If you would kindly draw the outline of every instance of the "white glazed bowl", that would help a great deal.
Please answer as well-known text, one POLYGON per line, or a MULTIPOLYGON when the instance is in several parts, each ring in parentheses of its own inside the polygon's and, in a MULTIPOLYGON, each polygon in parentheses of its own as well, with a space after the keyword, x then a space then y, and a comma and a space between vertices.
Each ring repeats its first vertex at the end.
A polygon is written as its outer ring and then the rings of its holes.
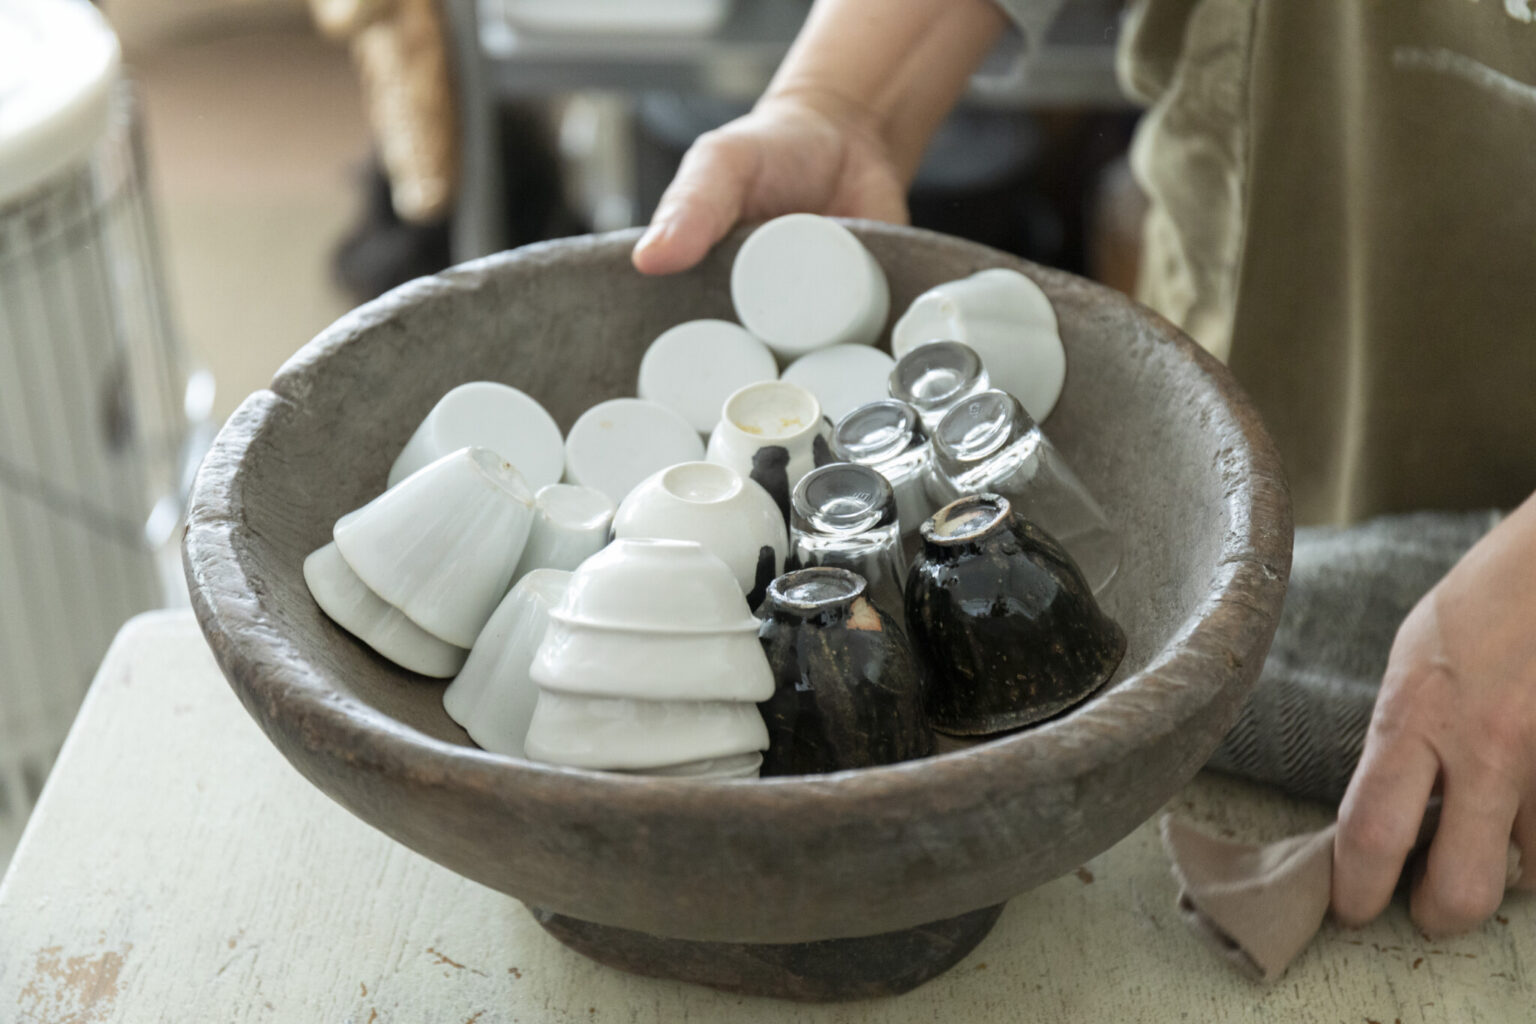
POLYGON ((393 487, 408 476, 444 456, 466 446, 488 448, 516 467, 530 487, 536 489, 559 480, 564 470, 564 442, 557 423, 537 400, 517 388, 490 381, 478 381, 459 385, 446 393, 426 416, 394 462, 388 476, 388 486, 393 487))
POLYGON ((557 610, 551 613, 549 625, 529 672, 541 689, 581 695, 654 700, 735 700, 755 703, 767 700, 774 693, 774 680, 754 627, 725 630, 716 633, 618 630, 572 623, 557 610))
POLYGON ((466 663, 467 650, 449 644, 428 633, 369 589, 345 562, 332 541, 309 555, 304 561, 303 575, 310 592, 327 616, 385 658, 409 670, 431 677, 444 678, 454 676, 466 663))
POLYGON ((615 508, 613 500, 604 492, 578 485, 556 483, 540 488, 535 497, 535 515, 527 542, 514 575, 515 580, 539 569, 573 570, 607 544, 615 508))
POLYGON ((781 512, 771 496, 759 484, 730 467, 708 462, 689 462, 670 467, 644 480, 624 499, 612 523, 615 538, 661 538, 696 542, 728 564, 743 592, 751 595, 759 589, 759 568, 765 560, 764 551, 771 551, 770 579, 782 573, 789 541, 781 512))
POLYGON ((718 781, 759 777, 763 758, 762 753, 755 752, 724 758, 713 758, 671 766, 662 766, 646 770, 644 774, 652 776, 702 781, 718 781))
POLYGON ((572 573, 552 569, 537 569, 524 576, 509 592, 485 626, 458 675, 443 693, 444 709, 482 749, 515 757, 524 757, 524 742, 538 692, 529 675, 530 666, 547 630, 550 610, 563 598, 572 573))
POLYGON ((800 212, 777 218, 761 225, 744 241, 732 265, 731 294, 738 318, 747 329, 767 343, 781 358, 790 359, 813 350, 839 344, 873 345, 884 326, 889 310, 889 287, 882 268, 854 234, 834 220, 800 212))
POLYGON ((367 587, 434 636, 468 649, 507 591, 531 528, 535 498, 518 471, 494 452, 481 448, 463 448, 434 462, 336 522, 332 535, 342 557, 367 587))
POLYGON ((727 757, 766 750, 770 739, 757 704, 749 702, 696 701, 655 701, 574 696, 541 690, 529 728, 526 747, 530 759, 581 768, 635 770, 727 757))
POLYGON ((575 572, 565 599, 553 614, 560 622, 606 629, 690 633, 756 630, 758 625, 729 566, 695 542, 659 539, 619 539, 588 559, 575 572))

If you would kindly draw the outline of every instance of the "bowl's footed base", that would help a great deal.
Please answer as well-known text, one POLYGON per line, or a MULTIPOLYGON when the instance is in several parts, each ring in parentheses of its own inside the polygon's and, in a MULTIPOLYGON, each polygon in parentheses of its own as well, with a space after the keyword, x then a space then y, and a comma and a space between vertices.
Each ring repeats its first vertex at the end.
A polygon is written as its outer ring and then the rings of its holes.
POLYGON ((532 907, 530 911, 545 930, 570 948, 600 963, 636 974, 686 981, 736 993, 811 1002, 855 1000, 903 994, 955 965, 983 940, 995 923, 1004 906, 1000 904, 912 928, 865 937, 780 944, 711 942, 666 938, 621 928, 590 923, 532 907))

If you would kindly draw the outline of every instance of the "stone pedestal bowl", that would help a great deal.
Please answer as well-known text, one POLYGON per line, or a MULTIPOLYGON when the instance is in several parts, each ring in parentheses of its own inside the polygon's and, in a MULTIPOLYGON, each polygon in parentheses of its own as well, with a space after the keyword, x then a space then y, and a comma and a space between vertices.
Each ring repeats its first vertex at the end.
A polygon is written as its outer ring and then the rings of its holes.
POLYGON ((508 382, 538 397, 565 429, 596 400, 631 394, 645 346, 672 324, 700 317, 733 318, 728 282, 739 231, 692 273, 648 280, 629 268, 633 232, 536 244, 414 282, 350 313, 297 353, 225 426, 198 475, 183 552, 195 608, 216 658, 245 706, 292 765, 344 807, 405 845, 470 878, 522 900, 560 940, 617 967, 741 991, 804 999, 852 998, 905 991, 955 963, 987 933, 1003 901, 1076 867, 1130 833, 1196 772, 1234 720, 1269 647, 1282 603, 1292 544, 1289 501, 1276 455, 1253 409, 1223 368, 1162 319, 1105 288, 963 241, 907 228, 850 223, 889 275, 894 316, 927 287, 993 266, 1015 267, 1037 280, 1054 302, 1070 361, 1065 390, 1045 428, 1126 536, 1124 565, 1107 607, 1128 633, 1129 648, 1116 679, 1082 706, 1037 728, 919 761, 826 776, 703 783, 555 768, 480 752, 442 710, 442 685, 387 664, 326 619, 305 589, 302 560, 329 540, 334 520, 382 491, 393 458, 440 395, 477 378, 508 382))

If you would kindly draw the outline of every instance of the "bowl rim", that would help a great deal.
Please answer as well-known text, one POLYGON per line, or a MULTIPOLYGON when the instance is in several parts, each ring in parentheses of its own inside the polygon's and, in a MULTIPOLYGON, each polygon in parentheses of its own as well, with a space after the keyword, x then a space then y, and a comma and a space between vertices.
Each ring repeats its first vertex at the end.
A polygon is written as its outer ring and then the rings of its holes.
POLYGON ((471 788, 524 807, 565 805, 572 800, 633 814, 736 819, 747 813, 787 821, 816 814, 904 815, 928 793, 984 791, 1005 777, 1011 787, 1059 785, 1126 757, 1133 750, 1162 742, 1245 672, 1251 681, 1274 633, 1290 565, 1292 535, 1290 502, 1280 459, 1253 406, 1225 366, 1160 316, 1101 286, 974 243, 919 229, 846 220, 860 238, 919 239, 928 248, 953 249, 968 259, 1024 272, 1050 294, 1087 288, 1097 300, 1132 306, 1145 324, 1209 381, 1211 430, 1221 435, 1227 529, 1205 595, 1147 664, 1072 712, 1026 731, 917 761, 813 776, 699 782, 543 765, 434 738, 337 689, 267 617, 247 572, 247 538, 241 499, 243 454, 269 422, 305 402, 305 377, 317 371, 356 335, 391 317, 400 306, 477 288, 481 280, 519 266, 630 252, 640 228, 587 237, 578 247, 565 238, 492 255, 401 286, 343 316, 285 362, 268 388, 250 394, 222 428, 195 479, 182 550, 193 607, 219 665, 250 712, 300 770, 309 773, 289 752, 295 743, 324 758, 445 790, 471 788), (1128 723, 1138 741, 1131 747, 1106 737, 1125 736, 1128 723))

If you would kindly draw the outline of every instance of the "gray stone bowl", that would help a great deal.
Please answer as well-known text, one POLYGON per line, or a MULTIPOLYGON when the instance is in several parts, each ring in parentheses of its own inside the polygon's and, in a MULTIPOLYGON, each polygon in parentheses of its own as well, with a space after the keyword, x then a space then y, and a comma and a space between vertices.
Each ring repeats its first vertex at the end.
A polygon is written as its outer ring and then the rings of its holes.
POLYGON ((1070 361, 1065 392, 1045 428, 1126 536, 1126 557, 1108 608, 1128 633, 1128 651, 1115 681, 1076 710, 1030 730, 917 762, 816 777, 698 783, 555 768, 479 751, 442 710, 441 686, 384 662, 327 620, 305 590, 302 559, 329 540, 334 520, 381 492, 393 458, 434 401, 456 384, 480 378, 508 382, 540 398, 564 428, 596 400, 631 394, 645 346, 668 326, 697 317, 733 318, 727 282, 740 231, 691 273, 646 279, 629 268, 633 232, 548 242, 489 258, 402 287, 344 317, 300 351, 228 421, 198 474, 183 551, 194 607, 217 660, 247 709, 295 767, 337 802, 400 842, 465 876, 524 901, 561 940, 615 965, 739 990, 821 1000, 902 991, 950 965, 984 936, 1003 901, 1072 869, 1124 837, 1194 775, 1234 720, 1273 639, 1288 574, 1292 532, 1288 497, 1277 456, 1253 408, 1223 367, 1159 317, 1105 288, 963 241, 908 228, 851 223, 890 278, 893 317, 925 288, 993 266, 1013 267, 1036 279, 1054 302, 1070 361))

